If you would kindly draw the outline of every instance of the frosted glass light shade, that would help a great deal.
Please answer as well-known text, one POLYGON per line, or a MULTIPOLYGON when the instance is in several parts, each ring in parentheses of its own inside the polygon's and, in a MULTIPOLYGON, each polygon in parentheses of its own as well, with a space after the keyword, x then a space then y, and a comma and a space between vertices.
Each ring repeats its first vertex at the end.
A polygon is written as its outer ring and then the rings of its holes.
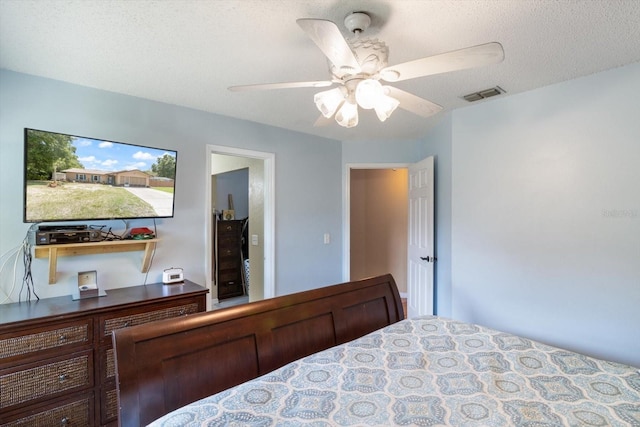
POLYGON ((392 97, 383 94, 378 100, 375 107, 375 111, 380 121, 383 122, 392 114, 399 105, 399 101, 392 97))
POLYGON ((340 106, 344 101, 344 95, 342 91, 338 86, 336 88, 325 91, 320 92, 314 95, 314 101, 316 106, 321 113, 324 117, 328 118, 332 117, 340 106))
POLYGON ((357 84, 355 92, 355 98, 359 106, 365 109, 370 109, 375 108, 380 97, 384 96, 384 92, 381 84, 376 79, 366 79, 357 84))
POLYGON ((340 125, 348 128, 356 126, 358 123, 358 114, 357 105, 347 100, 345 101, 336 114, 335 117, 336 122, 340 125))

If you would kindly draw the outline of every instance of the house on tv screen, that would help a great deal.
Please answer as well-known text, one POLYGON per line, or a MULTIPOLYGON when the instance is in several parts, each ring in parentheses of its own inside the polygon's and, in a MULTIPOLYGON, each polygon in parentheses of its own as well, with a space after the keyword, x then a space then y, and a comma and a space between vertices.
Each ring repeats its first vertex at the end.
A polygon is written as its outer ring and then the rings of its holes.
POLYGON ((64 181, 86 183, 96 183, 120 186, 150 187, 171 186, 173 185, 173 179, 160 177, 155 177, 145 172, 136 169, 132 170, 114 171, 95 170, 78 168, 70 168, 56 174, 56 179, 64 181))

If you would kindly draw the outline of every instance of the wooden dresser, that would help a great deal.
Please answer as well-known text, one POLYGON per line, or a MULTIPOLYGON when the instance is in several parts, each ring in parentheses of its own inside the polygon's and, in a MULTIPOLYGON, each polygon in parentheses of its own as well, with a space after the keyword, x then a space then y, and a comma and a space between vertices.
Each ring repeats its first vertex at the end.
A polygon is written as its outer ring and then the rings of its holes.
POLYGON ((70 296, 45 299, 38 301, 0 305, 0 426, 116 426, 118 409, 115 381, 115 369, 111 333, 114 329, 205 311, 207 289, 190 282, 172 285, 153 284, 110 290, 102 297, 74 301, 70 296))
POLYGON ((244 289, 242 271, 242 226, 245 221, 239 220, 224 220, 217 222, 216 231, 217 229, 216 249, 217 259, 216 264, 218 291, 218 299, 222 299, 244 295, 244 289))

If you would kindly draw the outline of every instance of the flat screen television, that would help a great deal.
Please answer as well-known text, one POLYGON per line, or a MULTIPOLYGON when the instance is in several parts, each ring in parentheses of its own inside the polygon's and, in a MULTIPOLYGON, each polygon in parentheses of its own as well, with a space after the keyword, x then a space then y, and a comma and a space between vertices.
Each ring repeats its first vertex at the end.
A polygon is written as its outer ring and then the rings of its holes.
POLYGON ((173 217, 174 212, 177 151, 32 129, 24 128, 24 188, 23 221, 27 223, 74 221, 82 221, 173 217))

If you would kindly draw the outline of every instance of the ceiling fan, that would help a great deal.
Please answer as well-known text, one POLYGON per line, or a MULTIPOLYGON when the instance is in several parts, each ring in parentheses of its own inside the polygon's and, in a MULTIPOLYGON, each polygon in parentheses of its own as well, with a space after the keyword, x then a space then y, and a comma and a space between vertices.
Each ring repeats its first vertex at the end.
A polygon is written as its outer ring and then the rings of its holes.
POLYGON ((364 12, 355 12, 346 16, 344 23, 347 29, 355 35, 352 39, 346 40, 334 22, 321 19, 297 19, 297 23, 328 58, 331 79, 324 81, 310 81, 275 83, 234 86, 227 88, 232 91, 266 90, 292 88, 338 86, 315 94, 314 101, 322 116, 316 121, 315 126, 325 124, 333 117, 342 126, 349 128, 358 125, 358 107, 365 109, 374 109, 380 121, 385 121, 398 107, 423 117, 428 117, 442 110, 441 106, 412 94, 389 85, 382 85, 380 81, 391 83, 425 76, 488 65, 501 62, 504 58, 504 52, 500 43, 494 42, 439 54, 391 66, 387 63, 389 50, 385 43, 376 39, 358 37, 371 23, 370 16, 364 12))

